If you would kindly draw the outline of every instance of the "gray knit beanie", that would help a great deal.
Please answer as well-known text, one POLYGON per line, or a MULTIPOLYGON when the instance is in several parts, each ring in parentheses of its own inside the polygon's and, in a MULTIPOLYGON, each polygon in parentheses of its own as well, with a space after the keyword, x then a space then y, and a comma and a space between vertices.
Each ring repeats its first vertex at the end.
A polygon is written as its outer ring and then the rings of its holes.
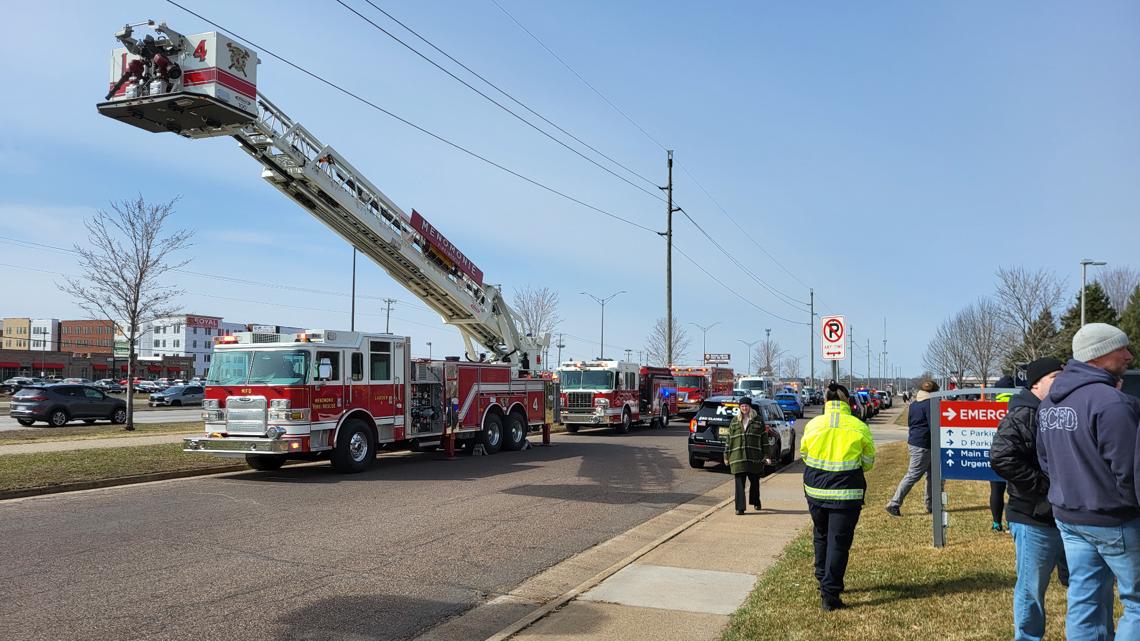
POLYGON ((1089 323, 1079 329, 1072 339, 1072 347, 1075 360, 1083 362, 1088 362, 1129 345, 1129 338, 1123 331, 1111 325, 1103 323, 1089 323))

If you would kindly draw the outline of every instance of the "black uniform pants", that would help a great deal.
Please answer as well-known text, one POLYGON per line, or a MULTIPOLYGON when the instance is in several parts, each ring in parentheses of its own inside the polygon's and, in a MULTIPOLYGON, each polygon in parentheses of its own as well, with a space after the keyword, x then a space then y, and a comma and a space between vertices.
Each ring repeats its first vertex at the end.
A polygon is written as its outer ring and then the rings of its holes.
POLYGON ((754 506, 761 503, 759 483, 759 474, 743 472, 735 474, 735 507, 738 512, 742 512, 746 510, 745 495, 745 483, 747 479, 749 485, 748 492, 748 503, 754 506))
POLYGON ((861 511, 861 507, 835 509, 809 504, 809 510, 813 523, 813 538, 815 557, 815 576, 819 582, 821 595, 837 598, 844 591, 844 578, 856 527, 861 511))

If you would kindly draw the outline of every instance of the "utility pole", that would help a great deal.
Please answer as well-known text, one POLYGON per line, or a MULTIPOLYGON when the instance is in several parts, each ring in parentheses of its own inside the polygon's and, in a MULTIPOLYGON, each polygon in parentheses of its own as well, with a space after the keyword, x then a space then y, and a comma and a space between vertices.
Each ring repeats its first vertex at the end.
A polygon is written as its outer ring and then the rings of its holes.
POLYGON ((673 150, 667 150, 668 181, 666 186, 659 188, 667 192, 667 228, 664 234, 667 242, 666 273, 666 358, 668 362, 663 365, 667 367, 673 365, 674 355, 673 329, 672 292, 672 239, 673 235, 672 226, 673 213, 681 209, 673 207, 673 181, 672 177, 673 161, 673 150))
POLYGON ((556 346, 558 350, 558 362, 555 364, 559 366, 562 360, 561 354, 562 356, 562 350, 565 346, 563 342, 563 338, 564 334, 560 333, 559 335, 558 342, 556 346))
POLYGON ((850 347, 849 360, 848 390, 853 390, 854 374, 854 349, 856 345, 854 338, 853 326, 848 328, 848 338, 850 347))
POLYGON ((809 323, 810 327, 809 334, 809 341, 810 357, 809 355, 810 371, 809 386, 815 388, 814 377, 815 370, 814 351, 814 339, 815 341, 814 319, 815 315, 814 310, 814 289, 809 288, 810 298, 810 310, 809 323))
POLYGON ((632 351, 634 350, 627 348, 624 350, 626 355, 626 360, 627 362, 631 360, 632 351))
POLYGON ((386 306, 386 326, 385 333, 389 333, 390 325, 390 313, 392 304, 399 302, 395 299, 390 298, 386 298, 382 300, 386 306))
POLYGON ((1085 303, 1086 277, 1088 266, 1101 266, 1106 265, 1106 262, 1087 259, 1081 259, 1080 264, 1082 269, 1080 297, 1080 326, 1082 327, 1086 324, 1085 303))
MULTIPOLYGON (((880 365, 880 372, 879 376, 880 380, 879 385, 881 387, 886 387, 883 383, 883 373, 886 369, 885 364, 887 353, 887 328, 886 319, 884 316, 883 348, 882 357, 884 363, 880 365)), ((889 374, 889 370, 887 370, 888 376, 889 374)))
POLYGON ((867 369, 866 382, 869 386, 872 371, 871 366, 871 360, 870 343, 868 338, 866 343, 867 361, 867 369))
POLYGON ((357 250, 354 245, 353 251, 352 272, 351 311, 350 316, 350 331, 355 331, 355 305, 356 283, 356 264, 357 250))
POLYGON ((431 341, 427 341, 426 344, 428 348, 429 352, 429 360, 431 360, 432 356, 432 345, 431 341))

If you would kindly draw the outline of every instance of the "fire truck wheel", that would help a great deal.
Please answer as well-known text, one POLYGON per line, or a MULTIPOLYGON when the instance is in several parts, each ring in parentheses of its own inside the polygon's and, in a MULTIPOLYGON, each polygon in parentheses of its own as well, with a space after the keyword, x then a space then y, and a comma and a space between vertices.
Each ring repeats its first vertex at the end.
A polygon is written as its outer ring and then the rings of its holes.
POLYGON ((564 424, 565 429, 569 433, 576 433, 579 431, 580 427, 578 424, 564 424))
POLYGON ((479 436, 479 442, 483 445, 485 454, 493 454, 499 452, 503 444, 503 423, 499 416, 495 414, 489 414, 485 417, 483 428, 479 436))
POLYGON ((246 454, 245 459, 251 469, 262 471, 271 471, 280 469, 283 465, 285 461, 285 456, 254 454, 246 454))
POLYGON ((622 412, 621 422, 615 426, 615 431, 620 434, 625 434, 630 431, 632 422, 632 417, 628 407, 622 412))
POLYGON ((369 427, 362 421, 354 419, 346 422, 342 427, 337 439, 337 444, 331 455, 332 466, 337 472, 346 473, 354 473, 363 471, 373 464, 376 454, 375 445, 369 427))
POLYGON ((503 449, 510 451, 517 451, 522 448, 526 438, 527 430, 526 420, 517 413, 511 413, 506 417, 504 436, 503 449))

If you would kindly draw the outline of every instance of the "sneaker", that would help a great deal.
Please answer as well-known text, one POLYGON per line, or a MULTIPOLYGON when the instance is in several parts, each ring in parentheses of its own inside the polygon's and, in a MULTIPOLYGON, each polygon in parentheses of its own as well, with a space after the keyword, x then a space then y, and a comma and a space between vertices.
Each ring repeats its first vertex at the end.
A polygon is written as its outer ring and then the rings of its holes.
POLYGON ((885 509, 886 512, 892 516, 897 517, 901 517, 901 513, 900 506, 894 505, 888 505, 885 509))
POLYGON ((993 522, 990 530, 994 533, 1003 533, 1003 528, 1001 523, 997 522, 993 522))
POLYGON ((756 511, 761 511, 762 509, 762 502, 758 502, 753 505, 753 506, 756 511))

